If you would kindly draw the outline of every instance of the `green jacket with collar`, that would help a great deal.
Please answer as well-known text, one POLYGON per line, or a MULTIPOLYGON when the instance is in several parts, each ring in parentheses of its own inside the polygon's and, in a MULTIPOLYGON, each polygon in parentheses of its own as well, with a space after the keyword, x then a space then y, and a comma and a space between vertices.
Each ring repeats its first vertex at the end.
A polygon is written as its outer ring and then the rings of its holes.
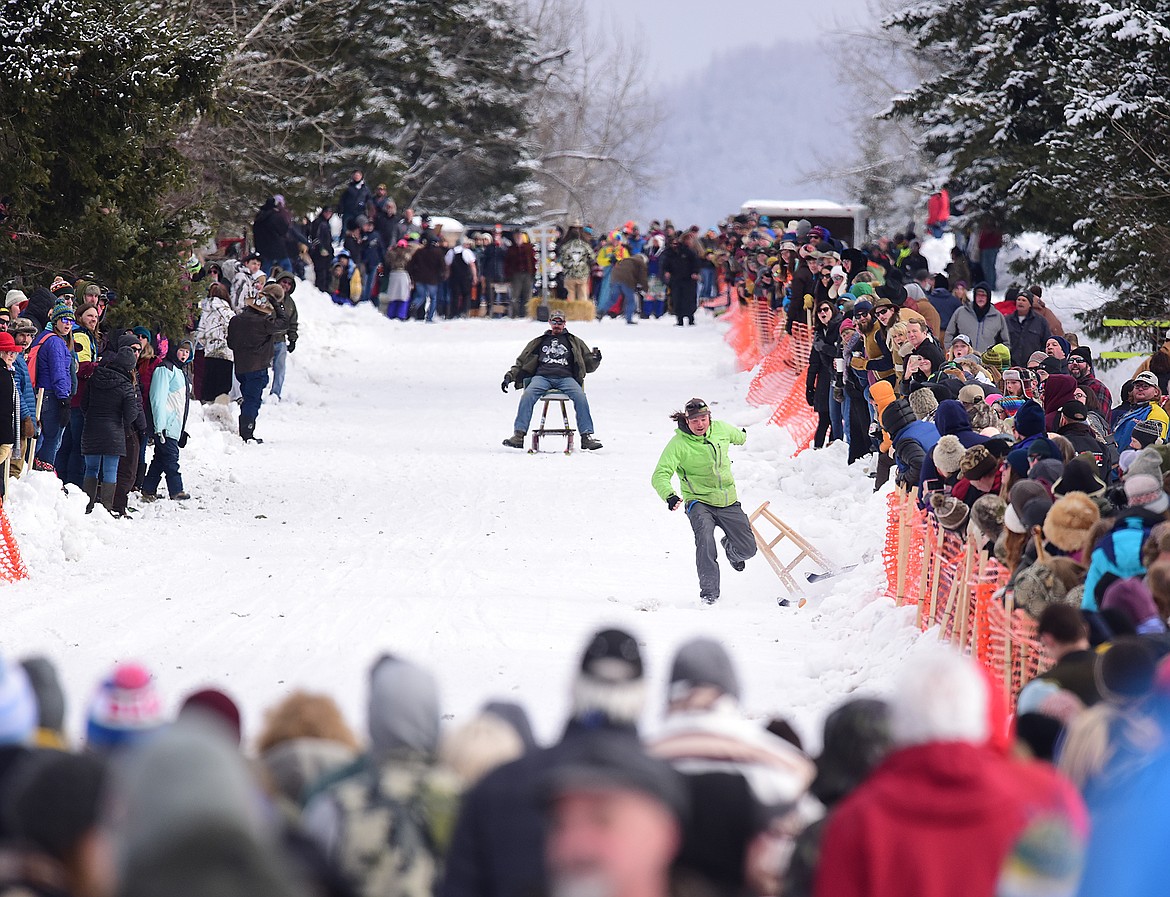
POLYGON ((721 421, 712 420, 707 433, 702 438, 690 432, 682 423, 664 449, 651 478, 652 485, 663 500, 675 493, 672 478, 677 474, 682 499, 687 503, 697 500, 714 507, 727 507, 739 501, 731 471, 729 452, 729 445, 743 445, 746 441, 746 432, 721 421))

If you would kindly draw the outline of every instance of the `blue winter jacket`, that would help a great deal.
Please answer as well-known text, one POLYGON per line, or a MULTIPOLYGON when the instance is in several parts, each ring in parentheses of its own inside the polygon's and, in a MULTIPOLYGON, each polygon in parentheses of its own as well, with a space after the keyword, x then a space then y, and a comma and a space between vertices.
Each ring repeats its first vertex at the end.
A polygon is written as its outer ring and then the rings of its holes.
POLYGON ((892 439, 895 451, 895 459, 900 475, 900 479, 910 487, 918 484, 921 480, 922 468, 926 459, 930 457, 933 450, 941 436, 935 424, 925 421, 915 421, 902 429, 892 439), (915 446, 921 451, 916 451, 911 446, 915 446))
POLYGON ((1097 611, 1105 590, 1114 580, 1143 575, 1147 571, 1141 560, 1141 548, 1154 526, 1166 518, 1142 509, 1135 509, 1123 513, 1117 518, 1113 529, 1101 537, 1092 551, 1081 606, 1083 610, 1097 611))
POLYGON ((36 362, 36 376, 38 388, 44 388, 46 396, 61 399, 69 399, 73 392, 72 353, 64 339, 50 330, 43 330, 34 340, 32 346, 38 346, 36 362))
POLYGON ((928 301, 940 315, 940 328, 945 332, 955 311, 962 305, 961 301, 945 288, 935 287, 928 296, 928 301))
POLYGON ((25 357, 22 353, 17 355, 14 367, 14 377, 20 398, 21 412, 21 418, 36 419, 36 408, 35 391, 32 386, 31 377, 29 373, 25 357))
POLYGON ((156 368, 153 373, 150 390, 150 402, 154 424, 154 432, 178 440, 183 431, 187 414, 188 400, 187 380, 182 367, 168 360, 156 368))

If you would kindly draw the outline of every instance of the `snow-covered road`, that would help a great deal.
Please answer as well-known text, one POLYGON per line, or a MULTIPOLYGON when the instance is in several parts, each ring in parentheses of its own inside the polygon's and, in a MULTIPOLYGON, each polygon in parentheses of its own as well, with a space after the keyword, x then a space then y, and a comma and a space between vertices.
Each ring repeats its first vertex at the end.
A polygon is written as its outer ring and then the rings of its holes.
POLYGON ((519 393, 500 394, 500 379, 526 341, 543 329, 534 322, 390 323, 368 309, 337 308, 303 284, 296 293, 302 326, 282 405, 265 404, 257 430, 265 445, 241 446, 227 408, 193 409, 182 467, 191 503, 158 502, 126 522, 84 513, 84 497, 61 495, 53 478, 39 473, 15 485, 7 507, 31 573, 28 582, 1 588, 0 650, 12 657, 41 651, 59 663, 67 685, 74 733, 97 678, 117 659, 137 658, 153 669, 169 702, 206 683, 222 686, 243 704, 247 733, 256 734, 262 710, 293 686, 332 693, 358 731, 364 731, 365 670, 381 651, 401 652, 432 666, 440 677, 447 713, 459 721, 490 697, 524 701, 544 738, 554 736, 563 718, 569 680, 586 634, 601 624, 625 625, 645 644, 654 695, 646 726, 657 721, 670 655, 682 640, 702 632, 724 639, 738 661, 750 713, 787 716, 814 745, 823 714, 852 691, 884 692, 905 652, 916 649, 912 613, 873 596, 880 581, 885 504, 858 465, 847 469, 841 445, 791 458, 788 438, 742 401, 748 375, 737 374, 717 323, 679 329, 668 322, 570 324, 570 329, 604 352, 603 364, 586 382, 602 452, 532 456, 505 448, 519 393), (707 399, 717 416, 749 429, 748 445, 732 453, 743 505, 749 512, 765 500, 837 563, 865 561, 857 570, 811 587, 806 608, 778 608, 779 582, 761 558, 740 575, 724 569, 723 599, 712 609, 698 603, 691 532, 683 514, 670 514, 649 485, 650 472, 673 427, 668 415, 694 394, 707 399))

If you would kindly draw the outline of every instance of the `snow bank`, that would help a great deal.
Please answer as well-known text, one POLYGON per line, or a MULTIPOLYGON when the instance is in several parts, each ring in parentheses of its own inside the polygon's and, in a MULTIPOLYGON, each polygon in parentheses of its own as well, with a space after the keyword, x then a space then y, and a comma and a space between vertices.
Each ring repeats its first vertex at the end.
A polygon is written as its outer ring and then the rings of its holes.
POLYGON ((364 731, 365 672, 380 651, 399 651, 436 669, 450 721, 463 720, 488 698, 525 702, 542 737, 554 738, 564 720, 569 683, 586 635, 600 625, 625 625, 644 643, 653 698, 645 722, 651 730, 659 719, 671 654, 680 642, 701 632, 724 640, 741 670, 747 710, 756 717, 786 716, 814 746, 823 714, 849 695, 886 693, 906 654, 923 649, 910 612, 878 596, 886 506, 859 465, 846 466, 843 445, 792 457, 788 436, 742 400, 751 374, 737 374, 716 322, 680 329, 666 319, 629 326, 618 320, 573 325, 572 330, 604 352, 602 367, 587 383, 602 452, 530 456, 499 445, 512 428, 518 393, 500 394, 500 377, 540 325, 525 321, 389 322, 370 308, 340 308, 303 283, 296 289, 301 331, 282 402, 266 401, 257 430, 266 443, 243 446, 235 435, 235 406, 193 406, 182 467, 191 502, 158 501, 125 521, 83 512, 85 500, 41 473, 15 484, 7 508, 31 574, 28 581, 6 588, 1 650, 14 657, 42 651, 60 664, 70 700, 70 724, 78 732, 89 692, 114 660, 133 657, 150 665, 172 706, 196 687, 218 684, 241 701, 248 736, 257 735, 264 709, 296 686, 336 696, 355 730, 364 731), (691 530, 682 514, 669 514, 649 485, 650 473, 674 426, 667 416, 693 394, 706 398, 717 416, 749 430, 748 445, 732 454, 742 502, 749 512, 764 501, 838 564, 861 562, 855 570, 810 586, 805 609, 777 607, 784 590, 761 557, 740 575, 724 569, 723 598, 709 609, 698 603, 691 530))

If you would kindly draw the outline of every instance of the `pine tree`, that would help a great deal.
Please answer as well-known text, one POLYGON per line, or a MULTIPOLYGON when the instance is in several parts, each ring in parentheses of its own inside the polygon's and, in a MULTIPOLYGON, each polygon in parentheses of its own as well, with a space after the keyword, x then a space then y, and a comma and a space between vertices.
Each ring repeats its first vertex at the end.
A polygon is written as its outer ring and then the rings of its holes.
POLYGON ((0 93, 0 184, 4 184, 15 239, 4 244, 0 264, 8 274, 43 281, 55 273, 92 274, 124 297, 110 312, 114 320, 164 326, 176 334, 189 313, 180 285, 179 251, 198 215, 198 208, 176 200, 187 179, 187 168, 174 143, 181 124, 209 103, 219 69, 217 42, 162 20, 150 10, 110 0, 10 0, 0 8, 0 69, 6 78, 0 93))
POLYGON ((1133 0, 1120 4, 1096 0, 1054 0, 1038 5, 1022 0, 960 1, 919 3, 885 21, 887 27, 910 33, 918 46, 940 60, 937 77, 894 99, 890 115, 908 118, 925 130, 925 145, 969 221, 988 215, 1010 231, 1037 230, 1063 240, 1031 261, 1027 272, 1046 280, 1094 280, 1120 296, 1083 318, 1088 333, 1101 336, 1103 315, 1165 316, 1167 284, 1170 274, 1170 0, 1133 0))

